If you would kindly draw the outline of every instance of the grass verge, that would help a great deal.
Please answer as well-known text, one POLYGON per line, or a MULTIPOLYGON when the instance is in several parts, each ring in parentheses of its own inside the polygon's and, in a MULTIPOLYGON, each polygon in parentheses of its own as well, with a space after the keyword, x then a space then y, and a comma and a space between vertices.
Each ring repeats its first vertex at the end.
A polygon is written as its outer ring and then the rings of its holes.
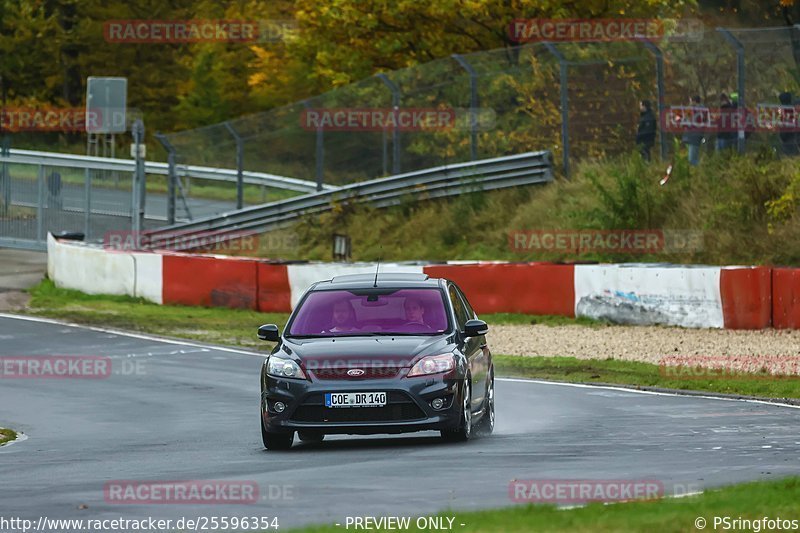
POLYGON ((81 324, 121 329, 233 346, 266 349, 271 346, 256 338, 256 328, 263 323, 275 323, 282 327, 288 318, 288 314, 276 313, 262 313, 254 311, 219 308, 211 308, 154 304, 143 299, 125 296, 89 295, 78 291, 58 288, 49 280, 45 280, 30 290, 31 296, 28 313, 33 315, 61 319, 81 324))
MULTIPOLYGON (((605 505, 598 503, 575 509, 561 510, 549 505, 523 505, 509 508, 476 512, 444 512, 438 516, 455 517, 453 528, 468 533, 501 531, 508 532, 547 531, 592 532, 645 531, 673 532, 696 531, 701 518, 706 530, 764 531, 771 529, 756 521, 779 518, 798 521, 797 502, 800 497, 800 478, 794 477, 776 481, 747 483, 705 492, 700 495, 677 499, 666 499, 605 505), (727 527, 721 522, 715 523, 715 516, 719 519, 730 518, 727 527), (734 519, 749 520, 753 522, 739 522, 737 528, 734 519)), ((343 531, 341 526, 318 526, 291 530, 295 533, 325 533, 343 531)), ((412 519, 409 531, 420 531, 412 519)))
MULTIPOLYGON (((258 326, 265 323, 274 323, 283 328, 288 318, 286 313, 261 313, 255 311, 153 304, 142 299, 124 296, 90 295, 77 291, 58 288, 48 279, 32 288, 28 314, 60 319, 81 324, 127 330, 264 351, 271 351, 272 345, 258 340, 255 334, 258 326)), ((495 354, 496 375, 585 383, 601 383, 689 390, 780 399, 800 399, 800 377, 771 377, 764 374, 698 379, 694 376, 669 374, 659 365, 619 360, 589 360, 566 357, 526 357, 495 354)), ((563 317, 535 316, 505 313, 483 316, 491 324, 544 324, 548 325, 579 324, 592 327, 603 323, 587 319, 571 319, 563 317)))
POLYGON ((771 376, 766 373, 741 374, 732 377, 716 376, 699 379, 697 374, 673 367, 664 367, 653 364, 613 359, 599 360, 591 360, 568 357, 534 357, 494 355, 496 376, 511 377, 523 377, 577 383, 617 384, 621 385, 697 391, 779 399, 800 399, 800 377, 782 376, 771 376))
POLYGON ((5 444, 14 440, 17 438, 17 433, 10 429, 4 428, 0 428, 0 446, 5 445, 5 444))

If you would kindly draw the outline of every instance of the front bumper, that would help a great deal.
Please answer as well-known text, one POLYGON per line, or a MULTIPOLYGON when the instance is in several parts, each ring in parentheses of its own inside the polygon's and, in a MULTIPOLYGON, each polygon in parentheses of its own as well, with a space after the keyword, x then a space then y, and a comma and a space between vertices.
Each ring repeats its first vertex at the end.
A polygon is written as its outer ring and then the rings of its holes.
POLYGON ((408 378, 352 380, 322 380, 318 381, 294 380, 266 376, 261 402, 261 415, 267 431, 276 433, 300 430, 316 431, 329 434, 372 434, 454 429, 460 422, 460 380, 435 376, 408 378), (387 403, 385 407, 369 407, 329 408, 324 405, 324 395, 329 392, 387 392, 387 403), (432 400, 439 397, 445 399, 445 406, 437 411, 429 404, 432 400), (277 414, 273 405, 279 401, 287 405, 283 412, 277 414))

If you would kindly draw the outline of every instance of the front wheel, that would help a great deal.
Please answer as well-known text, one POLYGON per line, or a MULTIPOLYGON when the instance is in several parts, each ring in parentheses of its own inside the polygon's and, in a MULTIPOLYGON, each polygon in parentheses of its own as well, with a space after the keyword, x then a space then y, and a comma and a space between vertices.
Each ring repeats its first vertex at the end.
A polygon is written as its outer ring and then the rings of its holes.
POLYGON ((444 440, 450 442, 461 442, 469 440, 472 435, 471 389, 469 377, 467 377, 464 385, 465 389, 463 394, 460 425, 454 430, 441 430, 441 435, 444 440))
POLYGON ((487 390, 483 415, 476 428, 477 432, 482 435, 488 435, 492 433, 495 425, 495 409, 494 386, 494 377, 492 373, 490 377, 489 384, 487 390))
POLYGON ((261 416, 261 428, 262 440, 264 447, 268 450, 287 450, 291 448, 294 438, 294 432, 280 433, 268 432, 264 425, 263 416, 261 416))

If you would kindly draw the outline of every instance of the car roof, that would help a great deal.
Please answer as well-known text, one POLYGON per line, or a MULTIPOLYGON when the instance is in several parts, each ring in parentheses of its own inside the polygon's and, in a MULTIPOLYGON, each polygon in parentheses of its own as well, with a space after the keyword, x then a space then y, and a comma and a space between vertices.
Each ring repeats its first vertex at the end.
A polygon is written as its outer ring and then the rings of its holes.
MULTIPOLYGON (((439 288, 441 280, 437 278, 430 278, 427 274, 419 273, 379 272, 377 276, 377 288, 439 288)), ((353 274, 336 276, 329 280, 317 282, 311 290, 328 290, 372 288, 376 286, 376 278, 375 273, 369 274, 353 274)))

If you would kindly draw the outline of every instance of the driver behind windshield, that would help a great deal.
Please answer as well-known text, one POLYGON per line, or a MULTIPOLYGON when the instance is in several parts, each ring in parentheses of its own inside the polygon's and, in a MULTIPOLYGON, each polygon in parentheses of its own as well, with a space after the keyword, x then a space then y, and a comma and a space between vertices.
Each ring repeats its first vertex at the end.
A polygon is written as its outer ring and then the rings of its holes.
POLYGON ((356 331, 356 318, 355 311, 351 303, 347 300, 339 300, 334 305, 332 311, 332 324, 329 331, 334 332, 356 331))

